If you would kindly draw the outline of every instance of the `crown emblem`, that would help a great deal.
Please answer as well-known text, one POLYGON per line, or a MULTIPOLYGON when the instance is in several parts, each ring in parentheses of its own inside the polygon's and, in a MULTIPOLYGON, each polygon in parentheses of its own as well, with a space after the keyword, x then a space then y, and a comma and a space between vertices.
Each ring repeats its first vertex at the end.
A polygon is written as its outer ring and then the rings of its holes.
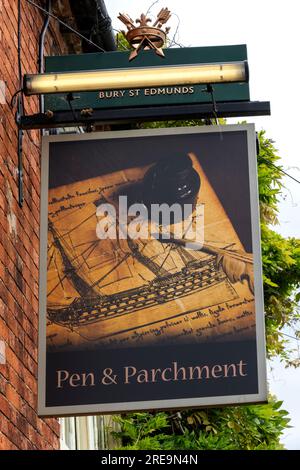
POLYGON ((123 31, 123 33, 133 49, 129 57, 130 61, 137 57, 138 53, 142 50, 146 50, 153 49, 158 56, 165 57, 162 48, 166 40, 166 36, 171 28, 166 27, 165 31, 160 28, 168 21, 171 16, 171 12, 167 8, 163 8, 158 14, 156 20, 151 24, 153 21, 144 14, 141 14, 140 18, 134 22, 127 14, 119 14, 118 19, 124 23, 127 28, 127 32, 123 31))

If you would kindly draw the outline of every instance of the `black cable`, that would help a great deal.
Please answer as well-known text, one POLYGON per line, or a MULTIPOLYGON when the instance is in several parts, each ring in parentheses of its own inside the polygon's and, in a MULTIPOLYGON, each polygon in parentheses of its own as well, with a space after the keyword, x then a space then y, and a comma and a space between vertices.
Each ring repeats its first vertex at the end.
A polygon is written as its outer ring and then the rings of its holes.
POLYGON ((272 166, 296 182, 300 184, 300 181, 296 179, 296 178, 292 176, 276 165, 264 158, 259 156, 259 159, 263 160, 265 163, 272 166))
POLYGON ((23 91, 23 89, 21 88, 17 90, 13 95, 10 102, 10 106, 12 109, 15 105, 15 102, 17 95, 23 91))
MULTIPOLYGON (((44 56, 45 40, 47 32, 49 27, 50 21, 50 17, 48 14, 45 18, 43 26, 39 36, 38 57, 38 71, 40 74, 44 73, 44 56)), ((39 97, 39 101, 40 113, 44 114, 44 97, 45 96, 41 95, 39 97)), ((47 12, 50 13, 52 5, 51 0, 47 0, 46 9, 47 7, 47 12)), ((42 135, 44 134, 44 130, 41 130, 42 135)))
POLYGON ((82 130, 79 122, 76 115, 75 111, 73 107, 72 102, 74 100, 73 93, 68 93, 66 99, 66 100, 68 103, 70 110, 72 113, 74 121, 76 124, 78 128, 80 133, 82 133, 82 130))
MULTIPOLYGON (((19 87, 20 93, 18 102, 20 106, 18 113, 19 111, 22 115, 24 111, 24 97, 22 92, 23 82, 22 65, 21 61, 22 45, 21 41, 22 35, 21 36, 22 19, 21 0, 18 0, 18 40, 17 38, 18 43, 17 47, 18 57, 18 65, 19 83, 19 87)), ((17 93, 18 95, 18 90, 17 93)))
POLYGON ((155 5, 161 0, 155 0, 149 7, 146 13, 146 16, 149 14, 154 5, 155 5))
POLYGON ((176 16, 178 21, 177 24, 175 31, 175 32, 171 41, 170 42, 169 48, 170 47, 174 44, 179 45, 179 47, 184 47, 176 42, 176 37, 178 33, 180 25, 181 20, 180 20, 179 16, 175 13, 172 13, 173 16, 176 16))
POLYGON ((18 47, 17 45, 18 51, 18 64, 19 84, 19 89, 22 88, 22 73, 21 54, 21 25, 22 21, 21 12, 21 0, 18 0, 18 47))
POLYGON ((53 14, 49 12, 48 11, 31 0, 26 0, 26 2, 27 2, 44 13, 45 14, 49 16, 68 29, 82 39, 87 42, 91 45, 95 47, 102 52, 105 52, 105 50, 95 43, 86 37, 63 21, 53 14))
POLYGON ((285 333, 281 332, 278 334, 283 335, 297 341, 300 341, 300 338, 295 337, 285 333))
MULTIPOLYGON (((22 156, 23 136, 23 132, 19 126, 19 122, 23 114, 24 108, 24 99, 22 93, 18 95, 17 119, 18 125, 18 146, 17 150, 18 156, 18 192, 19 206, 22 207, 24 199, 23 186, 23 160, 22 156)), ((21 43, 21 31, 22 21, 21 0, 18 0, 18 22, 17 41, 18 63, 19 85, 19 89, 22 88, 22 73, 21 54, 22 50, 21 43)), ((15 94, 12 99, 16 96, 16 92, 15 94)))
POLYGON ((18 19, 17 42, 18 64, 18 70, 19 86, 18 84, 19 89, 13 95, 11 100, 11 104, 14 104, 15 97, 20 93, 20 95, 18 98, 18 109, 17 114, 18 112, 19 116, 24 113, 24 107, 23 86, 23 82, 22 67, 21 58, 22 48, 21 37, 22 17, 21 0, 18 0, 18 19))
MULTIPOLYGON (((218 112, 217 108, 217 104, 215 99, 214 90, 213 86, 211 84, 207 84, 205 89, 202 90, 202 92, 207 93, 210 95, 212 104, 212 113, 215 119, 215 125, 219 126, 218 117, 217 112, 218 112)), ((212 119, 209 118, 206 120, 208 125, 212 125, 212 119)))
POLYGON ((74 100, 73 95, 72 93, 68 93, 67 97, 66 101, 67 100, 71 113, 72 111, 73 118, 76 123, 78 123, 77 117, 76 116, 75 111, 73 107, 72 102, 74 100))

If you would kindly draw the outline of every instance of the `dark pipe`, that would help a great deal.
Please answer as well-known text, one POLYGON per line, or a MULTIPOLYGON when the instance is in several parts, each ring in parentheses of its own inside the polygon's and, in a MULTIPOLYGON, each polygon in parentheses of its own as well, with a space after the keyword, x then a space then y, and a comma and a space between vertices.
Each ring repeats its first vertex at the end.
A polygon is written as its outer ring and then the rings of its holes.
MULTIPOLYGON (((42 30, 41 31, 39 37, 39 43, 38 64, 38 72, 43 74, 44 70, 44 51, 45 39, 47 31, 49 26, 50 20, 50 16, 46 15, 42 30)), ((40 95, 39 99, 40 109, 40 113, 44 113, 44 99, 43 95, 40 95)), ((47 0, 47 4, 46 8, 49 13, 51 12, 51 0, 47 0)))
MULTIPOLYGON (((23 153, 22 149, 23 139, 23 131, 20 126, 20 121, 24 113, 24 104, 23 95, 22 93, 18 95, 18 103, 16 117, 16 121, 18 125, 18 145, 17 149, 18 157, 18 198, 19 206, 22 207, 24 199, 23 184, 23 153)), ((22 14, 22 9, 21 0, 18 0, 18 56, 18 64, 19 84, 19 88, 23 87, 22 86, 22 67, 21 58, 22 46, 21 42, 22 14)))
POLYGON ((96 0, 97 8, 99 16, 99 32, 101 36, 103 45, 106 51, 113 51, 117 50, 115 39, 112 27, 112 22, 108 14, 106 6, 104 0, 96 0))

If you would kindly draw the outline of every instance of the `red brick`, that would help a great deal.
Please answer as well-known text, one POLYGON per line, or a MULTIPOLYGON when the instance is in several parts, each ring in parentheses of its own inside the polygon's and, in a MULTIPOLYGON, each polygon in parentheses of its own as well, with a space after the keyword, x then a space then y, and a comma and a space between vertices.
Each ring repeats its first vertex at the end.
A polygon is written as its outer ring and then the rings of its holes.
MULTIPOLYGON (((40 419, 36 414, 37 392, 38 291, 39 238, 40 152, 38 148, 41 134, 37 131, 25 132, 23 142, 24 204, 22 209, 18 205, 17 152, 17 128, 15 122, 15 109, 11 109, 8 105, 0 106, 0 131, 0 338, 6 342, 6 365, 0 365, 0 449, 59 449, 59 422, 54 419, 40 419), (8 215, 16 218, 16 233, 10 230, 8 215)), ((16 70, 17 58, 17 25, 18 15, 17 0, 2 0, 0 30, 0 50, 1 78, 7 82, 7 104, 19 86, 16 70)), ((44 18, 38 11, 22 0, 22 49, 21 64, 24 72, 37 72, 38 39, 44 18)), ((66 48, 56 24, 51 24, 46 40, 46 54, 54 53, 52 47, 66 53, 66 48)), ((25 99, 25 108, 28 113, 38 112, 38 98, 25 99)))
POLYGON ((12 409, 11 410, 11 405, 4 396, 0 394, 0 409, 3 414, 9 419, 11 419, 12 409))
POLYGON ((0 434, 0 449, 3 450, 16 450, 19 448, 12 443, 10 439, 8 439, 1 431, 0 434))

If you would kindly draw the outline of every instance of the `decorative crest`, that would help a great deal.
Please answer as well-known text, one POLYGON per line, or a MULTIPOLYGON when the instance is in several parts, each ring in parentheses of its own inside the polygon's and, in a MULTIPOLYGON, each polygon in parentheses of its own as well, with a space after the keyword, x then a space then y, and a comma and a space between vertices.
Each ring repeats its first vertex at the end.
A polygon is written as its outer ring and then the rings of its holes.
POLYGON ((140 18, 134 22, 129 15, 120 13, 118 19, 124 23, 128 30, 127 33, 123 31, 124 35, 134 50, 130 53, 129 60, 131 61, 136 57, 141 50, 146 50, 151 49, 155 50, 156 54, 164 58, 164 53, 162 49, 163 46, 170 28, 166 28, 164 32, 161 28, 168 21, 171 16, 171 12, 167 8, 163 8, 158 14, 156 19, 151 26, 147 24, 153 21, 144 14, 141 14, 140 18))

